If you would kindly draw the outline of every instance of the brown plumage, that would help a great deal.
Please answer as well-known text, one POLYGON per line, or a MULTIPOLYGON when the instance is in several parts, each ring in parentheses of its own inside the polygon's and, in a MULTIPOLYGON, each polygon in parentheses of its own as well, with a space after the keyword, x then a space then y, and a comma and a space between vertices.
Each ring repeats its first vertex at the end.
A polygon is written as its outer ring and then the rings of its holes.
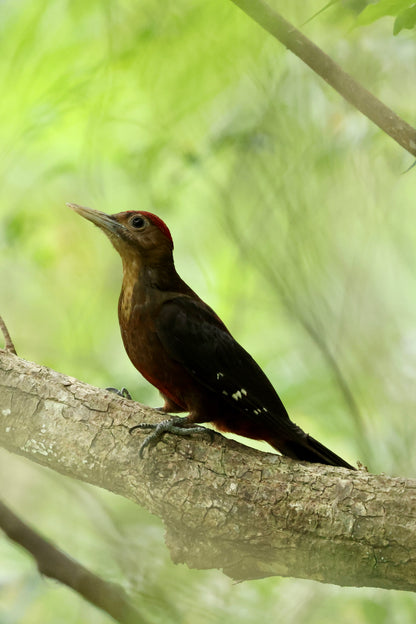
POLYGON ((162 411, 175 413, 188 412, 188 418, 173 418, 155 426, 143 424, 137 426, 156 429, 146 440, 141 450, 150 443, 156 443, 165 432, 186 434, 203 428, 191 426, 197 423, 212 422, 218 429, 269 442, 275 449, 292 458, 354 469, 351 465, 305 433, 291 421, 281 401, 267 377, 253 359, 234 339, 222 321, 177 274, 173 259, 173 242, 168 228, 160 218, 148 212, 130 211, 110 215, 73 204, 67 205, 103 230, 121 256, 123 265, 123 280, 118 309, 120 328, 125 349, 134 366, 148 381, 159 389, 165 401, 162 411))

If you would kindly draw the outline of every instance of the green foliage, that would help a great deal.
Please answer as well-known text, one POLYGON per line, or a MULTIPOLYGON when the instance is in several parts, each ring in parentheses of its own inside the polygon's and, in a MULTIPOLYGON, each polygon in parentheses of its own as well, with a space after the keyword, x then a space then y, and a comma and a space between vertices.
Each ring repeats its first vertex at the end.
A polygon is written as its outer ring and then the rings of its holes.
POLYGON ((367 26, 373 24, 385 17, 394 17, 393 34, 396 35, 405 29, 413 29, 416 25, 416 3, 412 0, 347 0, 341 3, 340 0, 331 0, 316 11, 306 20, 305 24, 327 12, 330 9, 334 9, 333 17, 339 24, 348 12, 354 16, 355 26, 367 26))
MULTIPOLYGON (((116 310, 121 274, 119 258, 100 232, 64 207, 68 200, 111 212, 140 207, 158 213, 172 229, 179 272, 216 310, 268 373, 296 422, 349 460, 359 459, 372 470, 411 476, 416 474, 415 392, 416 340, 414 169, 402 176, 411 159, 231 4, 223 0, 132 1, 6 0, 0 4, 0 77, 2 88, 0 103, 0 200, 1 308, 20 355, 100 386, 125 386, 142 402, 158 406, 160 398, 129 364, 120 341, 116 310), (354 398, 355 408, 345 392, 345 384, 354 398)), ((5 453, 0 456, 3 496, 29 521, 68 552, 105 577, 119 581, 136 594, 151 622, 254 622, 260 619, 297 624, 414 622, 415 598, 396 592, 328 587, 305 581, 268 579, 235 586, 218 571, 191 571, 170 563, 159 522, 131 503, 48 473, 5 453)), ((337 3, 335 19, 329 10, 308 24, 308 35, 409 122, 413 119, 416 84, 413 41, 388 36, 379 22, 366 29, 350 29, 360 3, 337 3)), ((66 590, 39 578, 30 559, 6 542, 0 542, 0 620, 10 623, 105 622, 110 620, 66 590)), ((287 18, 303 24, 322 4, 312 0, 282 7, 287 18)), ((395 2, 397 19, 412 3, 395 2)))
POLYGON ((413 29, 416 25, 416 4, 413 4, 399 13, 396 18, 394 23, 393 32, 396 36, 399 32, 404 29, 413 29))
POLYGON ((372 23, 384 17, 389 16, 395 17, 393 29, 393 34, 396 35, 403 29, 413 29, 416 24, 416 5, 414 0, 378 0, 376 3, 367 5, 357 19, 359 25, 364 26, 372 23))

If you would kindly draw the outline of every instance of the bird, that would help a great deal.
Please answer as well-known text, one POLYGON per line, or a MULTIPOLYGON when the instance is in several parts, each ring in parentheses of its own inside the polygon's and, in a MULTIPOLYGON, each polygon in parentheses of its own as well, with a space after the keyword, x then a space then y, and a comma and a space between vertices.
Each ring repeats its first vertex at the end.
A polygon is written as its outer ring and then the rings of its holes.
POLYGON ((156 424, 141 423, 130 428, 153 429, 139 448, 141 458, 145 448, 155 446, 166 433, 185 435, 211 430, 202 427, 200 423, 211 423, 218 431, 235 433, 252 439, 265 441, 282 454, 296 460, 342 467, 355 470, 351 465, 301 429, 291 419, 276 391, 266 375, 250 354, 237 342, 219 316, 184 282, 176 271, 173 255, 174 243, 169 229, 161 218, 151 212, 130 210, 109 215, 103 212, 68 202, 69 207, 103 231, 121 257, 123 269, 123 279, 118 305, 118 316, 122 339, 128 356, 135 367, 145 379, 158 389, 165 404, 158 410, 171 416, 156 424), (185 412, 188 416, 175 416, 185 412))

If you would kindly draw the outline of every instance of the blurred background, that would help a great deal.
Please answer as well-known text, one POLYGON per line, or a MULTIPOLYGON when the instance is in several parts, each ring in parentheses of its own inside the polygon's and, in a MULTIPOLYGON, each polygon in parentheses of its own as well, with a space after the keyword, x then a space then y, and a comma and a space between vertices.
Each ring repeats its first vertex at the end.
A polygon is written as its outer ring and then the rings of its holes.
MULTIPOLYGON (((131 209, 154 211, 168 223, 174 237, 178 272, 213 307, 271 378, 294 421, 353 464, 359 459, 371 472, 416 477, 416 388, 416 249, 415 168, 403 175, 413 158, 340 98, 327 85, 227 0, 134 1, 130 0, 3 0, 0 4, 0 254, 0 307, 20 356, 101 387, 127 386, 135 399, 152 406, 161 404, 157 392, 138 376, 123 350, 117 322, 117 302, 121 281, 121 262, 103 235, 64 206, 68 200, 111 213, 131 209)), ((370 589, 341 588, 309 581, 274 578, 235 585, 219 571, 196 571, 172 564, 163 541, 163 528, 159 520, 127 500, 61 476, 4 451, 0 452, 1 496, 20 516, 84 564, 106 578, 120 582, 136 597, 149 622, 244 623, 285 620, 285 624, 414 623, 416 600, 411 593, 370 589)), ((326 2, 319 0, 290 3, 275 0, 272 4, 382 100, 414 126, 416 93, 415 30, 403 30, 394 38, 392 16, 372 22, 360 0, 337 2, 303 26, 326 2)), ((39 576, 31 558, 0 535, 0 623, 106 623, 112 621, 69 590, 39 576)))

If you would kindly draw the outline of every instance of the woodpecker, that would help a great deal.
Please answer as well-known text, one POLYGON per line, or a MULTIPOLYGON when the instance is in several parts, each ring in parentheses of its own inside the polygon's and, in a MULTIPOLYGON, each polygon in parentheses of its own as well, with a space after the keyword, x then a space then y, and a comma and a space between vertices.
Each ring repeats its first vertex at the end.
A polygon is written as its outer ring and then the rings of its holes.
POLYGON ((123 268, 123 280, 118 306, 118 316, 123 343, 129 357, 136 369, 160 391, 165 405, 159 410, 168 414, 188 412, 188 417, 174 416, 155 425, 142 423, 132 428, 155 429, 142 444, 140 456, 146 446, 155 445, 165 433, 186 434, 207 430, 198 424, 210 422, 220 431, 236 433, 249 438, 266 441, 282 454, 295 459, 354 469, 351 465, 306 433, 291 421, 283 404, 271 383, 254 359, 233 337, 220 318, 179 276, 174 265, 172 236, 166 224, 156 215, 143 211, 126 211, 111 215, 71 203, 69 207, 101 229, 107 236, 121 257, 123 268))

